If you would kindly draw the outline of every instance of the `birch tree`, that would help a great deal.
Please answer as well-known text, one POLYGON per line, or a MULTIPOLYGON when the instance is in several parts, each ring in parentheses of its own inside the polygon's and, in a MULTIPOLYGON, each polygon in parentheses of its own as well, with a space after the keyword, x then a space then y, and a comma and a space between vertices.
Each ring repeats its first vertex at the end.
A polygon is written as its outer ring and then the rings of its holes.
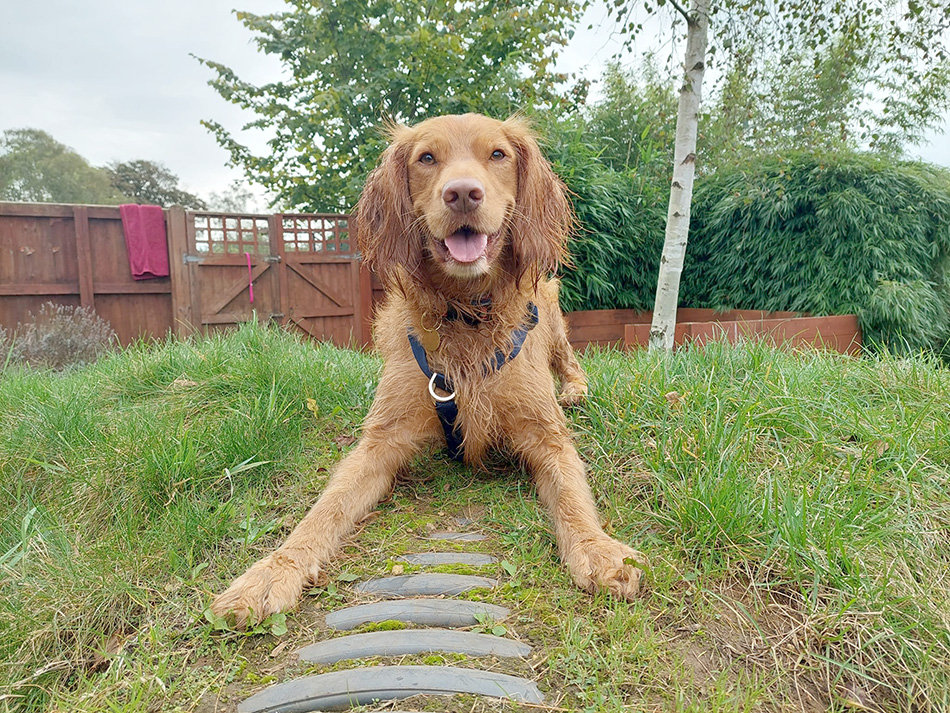
POLYGON ((674 1, 674 7, 685 17, 688 29, 683 84, 680 89, 675 138, 674 161, 664 246, 660 262, 657 289, 649 340, 649 349, 671 349, 673 345, 680 282, 687 247, 693 184, 695 175, 697 138, 708 35, 710 0, 692 0, 688 12, 674 1))
MULTIPOLYGON (((813 62, 816 79, 822 79, 829 92, 835 92, 835 77, 823 77, 822 57, 846 43, 856 50, 850 70, 861 72, 861 92, 851 100, 852 113, 841 121, 841 133, 859 136, 866 146, 896 150, 903 137, 916 137, 950 106, 948 79, 950 75, 950 4, 943 0, 692 0, 688 11, 675 0, 645 0, 645 9, 651 13, 662 7, 672 7, 674 16, 686 18, 687 46, 679 107, 667 229, 660 265, 650 349, 668 349, 672 347, 680 278, 687 245, 693 180, 697 161, 696 146, 704 71, 713 52, 727 65, 731 51, 751 53, 762 69, 780 67, 786 61, 813 62)), ((621 2, 620 23, 633 36, 643 27, 630 20, 635 5, 621 2)), ((852 77, 840 83, 857 86, 852 77)))

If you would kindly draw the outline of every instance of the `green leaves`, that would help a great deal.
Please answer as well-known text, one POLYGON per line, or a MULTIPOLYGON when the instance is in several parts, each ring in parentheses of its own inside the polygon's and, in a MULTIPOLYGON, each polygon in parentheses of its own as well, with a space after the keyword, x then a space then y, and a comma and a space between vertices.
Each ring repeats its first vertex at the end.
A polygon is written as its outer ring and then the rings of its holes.
MULTIPOLYGON (((651 309, 655 291, 657 266, 661 251, 668 189, 651 175, 651 169, 644 165, 642 173, 629 170, 619 161, 613 164, 603 158, 605 139, 599 135, 596 145, 590 137, 598 135, 590 123, 578 118, 572 122, 550 123, 540 131, 546 138, 546 152, 569 189, 579 226, 570 243, 571 263, 562 270, 560 301, 565 310, 630 308, 635 309, 651 309)), ((642 145, 632 144, 620 151, 634 166, 650 152, 642 145)))
POLYGON ((282 80, 258 87, 242 81, 229 68, 205 59, 199 60, 217 75, 209 82, 223 98, 258 115, 252 126, 269 134, 267 155, 253 155, 231 132, 211 120, 204 123, 230 153, 232 163, 243 168, 247 176, 274 193, 285 207, 314 212, 348 211, 355 203, 365 179, 386 143, 379 129, 385 116, 409 124, 431 115, 477 111, 503 118, 515 111, 554 106, 561 101, 555 90, 563 80, 551 72, 551 62, 583 4, 574 0, 510 0, 492 3, 467 1, 448 4, 407 0, 345 0, 334 3, 297 3, 290 12, 261 16, 240 12, 237 17, 253 32, 260 51, 277 56, 286 68, 282 80))
POLYGON ((858 313, 866 342, 894 351, 941 348, 950 335, 950 173, 926 164, 893 161, 869 154, 814 155, 796 154, 785 158, 761 157, 755 162, 720 170, 700 183, 695 194, 690 248, 683 283, 683 303, 693 306, 799 311, 821 314, 858 313))

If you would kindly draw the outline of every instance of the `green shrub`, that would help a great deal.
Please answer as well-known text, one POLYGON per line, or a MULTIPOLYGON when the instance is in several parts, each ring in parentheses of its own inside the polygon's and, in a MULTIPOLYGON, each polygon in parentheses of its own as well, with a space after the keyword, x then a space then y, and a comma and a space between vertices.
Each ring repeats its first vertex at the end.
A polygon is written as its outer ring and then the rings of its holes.
POLYGON ((554 167, 569 188, 579 227, 570 245, 572 264, 562 272, 561 305, 566 310, 610 309, 619 308, 649 310, 653 305, 669 194, 668 174, 672 159, 671 139, 674 127, 676 100, 672 83, 663 81, 653 62, 647 61, 641 68, 627 69, 611 64, 602 77, 603 99, 589 106, 584 114, 553 120, 548 117, 540 119, 540 133, 545 139, 545 150, 554 167))
POLYGON ((580 121, 574 125, 561 124, 544 130, 547 140, 546 153, 570 191, 573 205, 578 221, 578 229, 570 244, 571 263, 561 274, 561 307, 566 310, 610 309, 621 308, 646 310, 652 308, 655 291, 657 266, 662 247, 667 197, 662 187, 645 173, 612 168, 603 161, 599 153, 601 145, 590 142, 587 125, 580 121))
MULTIPOLYGON (((701 166, 694 191, 689 241, 679 299, 680 306, 806 312, 818 315, 856 313, 867 345, 895 352, 943 350, 950 340, 950 171, 928 164, 895 160, 887 156, 856 152, 760 154, 750 158, 704 144, 705 155, 719 158, 718 164, 701 166)), ((561 306, 567 310, 626 308, 652 310, 663 241, 669 190, 670 142, 675 95, 649 62, 637 71, 611 66, 603 76, 603 98, 579 117, 539 121, 546 153, 570 189, 580 228, 570 247, 573 263, 562 275, 561 306)), ((720 124, 705 140, 714 141, 723 128, 720 124)))
POLYGON ((868 154, 840 154, 832 156, 810 155, 760 158, 754 163, 716 173, 697 183, 692 213, 693 218, 680 304, 720 309, 739 308, 800 311, 818 315, 857 313, 867 343, 893 351, 940 349, 950 336, 947 297, 950 277, 950 172, 928 164, 895 161, 868 154))
POLYGON ((863 330, 870 335, 880 335, 876 340, 894 352, 917 351, 937 348, 938 352, 946 341, 950 325, 946 299, 937 292, 933 283, 923 280, 905 282, 894 280, 879 280, 862 311, 863 330))

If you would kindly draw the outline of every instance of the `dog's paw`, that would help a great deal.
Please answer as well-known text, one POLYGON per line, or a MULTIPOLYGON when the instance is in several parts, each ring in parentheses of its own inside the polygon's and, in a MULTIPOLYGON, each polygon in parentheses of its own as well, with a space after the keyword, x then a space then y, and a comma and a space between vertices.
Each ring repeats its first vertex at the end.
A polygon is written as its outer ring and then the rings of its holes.
POLYGON ((588 392, 588 388, 586 382, 572 381, 568 381, 564 383, 558 396, 558 403, 564 408, 572 408, 580 406, 586 399, 588 392))
POLYGON ((258 561, 232 583, 228 589, 215 597, 210 608, 214 614, 225 619, 239 629, 258 623, 275 613, 288 611, 294 607, 301 595, 305 585, 313 577, 296 562, 285 554, 276 552, 258 561))
POLYGON ((637 596, 643 576, 643 568, 648 565, 647 558, 640 552, 606 536, 598 538, 583 540, 572 548, 566 564, 576 584, 583 589, 592 593, 606 588, 612 595, 629 600, 637 596))

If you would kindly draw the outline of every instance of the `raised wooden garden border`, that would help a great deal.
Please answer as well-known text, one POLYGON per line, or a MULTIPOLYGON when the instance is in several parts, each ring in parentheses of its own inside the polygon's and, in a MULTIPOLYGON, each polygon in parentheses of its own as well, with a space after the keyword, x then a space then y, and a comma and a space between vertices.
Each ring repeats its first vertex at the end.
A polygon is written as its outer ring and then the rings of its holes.
MULTIPOLYGON (((679 308, 674 339, 675 346, 691 343, 704 344, 713 339, 725 339, 734 343, 742 339, 759 339, 786 346, 816 346, 841 353, 856 354, 861 352, 862 336, 856 315, 841 315, 817 317, 788 312, 771 312, 756 310, 737 310, 719 312, 709 309, 679 308)), ((644 347, 648 344, 652 313, 632 310, 575 311, 566 315, 571 329, 571 341, 576 349, 583 349, 590 345, 630 348, 644 347)))

